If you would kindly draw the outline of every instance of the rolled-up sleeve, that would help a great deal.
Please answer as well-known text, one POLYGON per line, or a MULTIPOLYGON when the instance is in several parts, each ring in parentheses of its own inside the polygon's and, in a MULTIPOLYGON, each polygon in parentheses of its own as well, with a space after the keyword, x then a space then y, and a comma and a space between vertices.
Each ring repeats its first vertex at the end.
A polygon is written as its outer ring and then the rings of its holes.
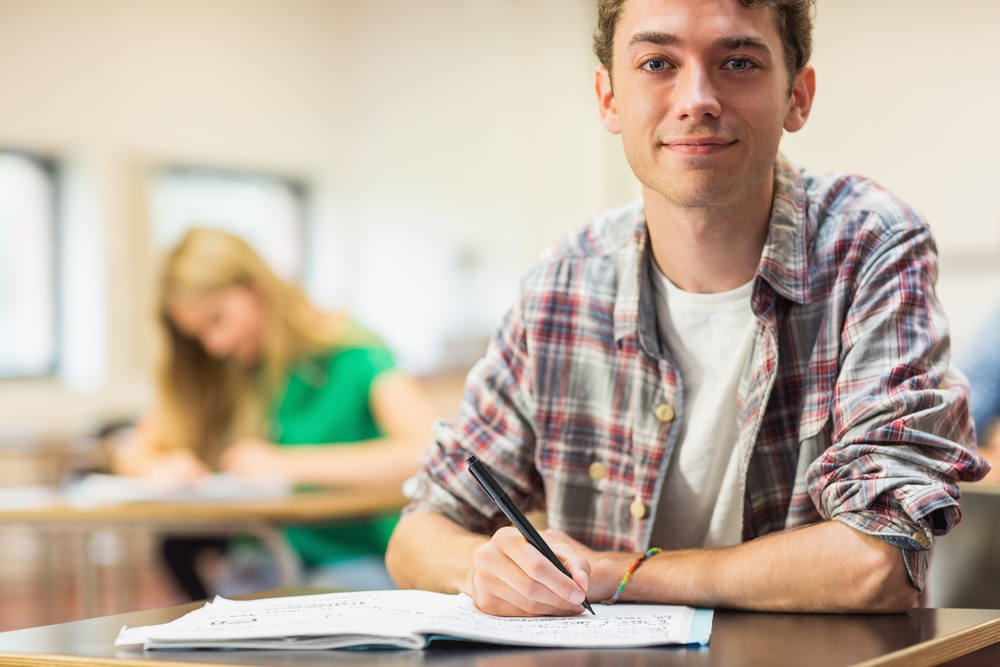
POLYGON ((901 548, 913 586, 922 590, 926 566, 926 556, 935 536, 945 535, 960 519, 958 482, 979 480, 989 469, 989 464, 975 454, 975 431, 969 409, 968 386, 963 376, 950 366, 948 323, 935 295, 936 251, 928 229, 923 225, 894 226, 882 224, 876 217, 866 226, 867 238, 855 242, 858 247, 872 249, 852 258, 857 264, 853 298, 842 316, 840 367, 832 402, 832 445, 808 467, 807 478, 808 491, 821 514, 901 548))
POLYGON ((516 305, 505 317, 492 338, 484 358, 477 363, 467 377, 458 416, 452 421, 440 420, 434 426, 434 438, 421 460, 420 472, 404 484, 404 493, 412 500, 403 510, 404 515, 414 512, 429 511, 443 514, 470 531, 489 535, 509 523, 498 507, 467 471, 466 458, 476 454, 524 512, 544 505, 543 484, 534 463, 535 437, 535 404, 528 347, 519 309, 516 305))

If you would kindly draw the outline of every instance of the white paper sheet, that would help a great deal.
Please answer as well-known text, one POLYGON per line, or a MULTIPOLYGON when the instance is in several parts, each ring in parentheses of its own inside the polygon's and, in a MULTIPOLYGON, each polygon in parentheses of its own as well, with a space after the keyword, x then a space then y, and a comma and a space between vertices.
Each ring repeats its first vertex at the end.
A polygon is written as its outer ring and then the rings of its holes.
POLYGON ((583 647, 619 647, 687 643, 694 612, 693 608, 661 605, 595 605, 596 616, 589 613, 573 617, 507 618, 490 616, 476 609, 469 598, 418 591, 380 591, 374 592, 312 595, 251 601, 233 601, 220 598, 175 621, 164 625, 122 629, 115 645, 142 644, 148 648, 214 647, 223 648, 294 648, 311 649, 380 644, 412 648, 424 647, 428 635, 443 635, 495 643, 538 646, 583 647))
POLYGON ((211 474, 197 480, 175 480, 131 477, 93 473, 87 476, 64 491, 64 499, 72 506, 86 507, 133 502, 167 502, 217 500, 238 500, 288 497, 294 487, 289 480, 273 477, 245 478, 229 474, 211 474))
POLYGON ((420 630, 426 634, 443 634, 496 643, 535 646, 586 647, 620 647, 686 643, 694 613, 694 608, 677 606, 620 604, 611 606, 593 605, 596 615, 588 613, 570 617, 499 617, 486 614, 475 608, 470 598, 460 595, 459 605, 452 609, 436 614, 429 626, 420 630))

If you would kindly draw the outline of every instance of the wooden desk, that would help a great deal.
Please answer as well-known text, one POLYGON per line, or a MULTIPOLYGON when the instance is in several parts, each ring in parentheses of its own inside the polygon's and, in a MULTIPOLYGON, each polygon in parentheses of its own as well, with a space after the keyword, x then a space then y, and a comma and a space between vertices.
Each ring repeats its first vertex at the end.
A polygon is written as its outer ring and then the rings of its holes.
MULTIPOLYGON (((367 651, 143 651, 134 647, 116 649, 112 644, 122 625, 136 626, 168 622, 201 605, 199 603, 4 633, 0 633, 0 666, 45 667, 108 665, 127 667, 222 665, 314 667, 333 665, 474 665, 478 667, 585 667, 606 665, 712 667, 718 666, 817 667, 927 667, 940 664, 1000 640, 1000 610, 919 609, 900 615, 815 615, 771 614, 717 611, 710 646, 702 649, 662 648, 608 650, 567 650, 508 648, 452 641, 425 651, 379 650, 367 651)), ((301 594, 316 591, 285 589, 246 597, 301 594)), ((994 664, 958 660, 951 666, 994 664)))
POLYGON ((226 500, 163 502, 139 502, 83 508, 66 505, 59 505, 34 509, 0 510, 0 523, 22 523, 60 525, 85 523, 125 525, 130 524, 159 525, 219 523, 229 521, 261 521, 271 523, 309 523, 350 518, 399 509, 407 501, 399 489, 346 491, 334 490, 295 494, 287 497, 258 500, 226 500))
MULTIPOLYGON (((280 525, 318 523, 363 517, 400 509, 407 500, 398 489, 358 491, 332 490, 259 500, 227 500, 164 502, 140 502, 82 508, 69 505, 46 506, 35 509, 0 510, 0 524, 27 525, 45 532, 51 545, 53 534, 70 534, 73 538, 73 551, 77 562, 82 618, 96 615, 96 579, 93 565, 87 556, 87 540, 95 532, 141 530, 174 535, 223 535, 246 534, 256 537, 271 554, 278 567, 280 586, 294 586, 298 581, 300 566, 298 558, 280 534, 280 525)), ((58 556, 50 546, 39 574, 39 587, 51 607, 52 560, 58 556)), ((128 608, 123 603, 128 591, 128 576, 119 577, 119 609, 128 608)))

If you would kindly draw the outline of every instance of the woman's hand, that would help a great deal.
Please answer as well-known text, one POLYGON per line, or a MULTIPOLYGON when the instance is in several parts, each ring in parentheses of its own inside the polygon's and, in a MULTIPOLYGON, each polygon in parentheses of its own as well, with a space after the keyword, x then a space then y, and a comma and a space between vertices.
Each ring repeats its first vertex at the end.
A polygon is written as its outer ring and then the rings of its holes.
POLYGON ((191 450, 184 448, 170 448, 163 446, 160 429, 155 417, 145 415, 115 448, 112 457, 112 469, 115 474, 137 477, 155 478, 174 481, 189 482, 202 478, 210 473, 209 467, 191 450))
POLYGON ((224 450, 219 459, 220 469, 237 475, 249 477, 290 477, 287 470, 287 453, 274 444, 257 438, 245 438, 234 443, 224 450))
POLYGON ((151 462, 151 466, 144 475, 153 478, 180 481, 193 481, 210 474, 209 467, 192 452, 186 449, 176 449, 162 452, 154 457, 151 462))

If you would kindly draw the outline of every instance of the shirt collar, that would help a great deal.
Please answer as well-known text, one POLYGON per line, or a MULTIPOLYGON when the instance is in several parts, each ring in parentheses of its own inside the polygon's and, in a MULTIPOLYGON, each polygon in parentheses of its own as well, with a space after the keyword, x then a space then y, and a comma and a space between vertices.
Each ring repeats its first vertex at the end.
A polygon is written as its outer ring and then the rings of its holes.
MULTIPOLYGON (((774 173, 774 194, 768 235, 756 274, 767 281, 777 293, 797 303, 805 304, 810 302, 808 274, 808 252, 809 234, 805 190, 801 174, 780 152, 776 159, 774 173)), ((632 234, 622 251, 622 261, 614 310, 614 335, 616 342, 638 330, 644 347, 651 353, 652 341, 658 340, 655 328, 655 308, 649 271, 648 232, 644 211, 640 209, 632 234)), ((755 285, 755 300, 759 298, 760 282, 755 285)))
POLYGON ((620 343, 623 338, 635 332, 637 328, 640 297, 640 285, 643 276, 648 276, 648 272, 645 257, 648 244, 648 232, 645 220, 644 210, 640 209, 637 221, 632 234, 622 251, 622 264, 620 268, 618 286, 614 309, 614 335, 616 343, 620 343))
POLYGON ((800 304, 807 304, 811 300, 809 280, 808 253, 810 233, 804 184, 801 173, 779 152, 774 168, 774 194, 768 235, 756 275, 766 279, 778 293, 790 300, 800 304))

